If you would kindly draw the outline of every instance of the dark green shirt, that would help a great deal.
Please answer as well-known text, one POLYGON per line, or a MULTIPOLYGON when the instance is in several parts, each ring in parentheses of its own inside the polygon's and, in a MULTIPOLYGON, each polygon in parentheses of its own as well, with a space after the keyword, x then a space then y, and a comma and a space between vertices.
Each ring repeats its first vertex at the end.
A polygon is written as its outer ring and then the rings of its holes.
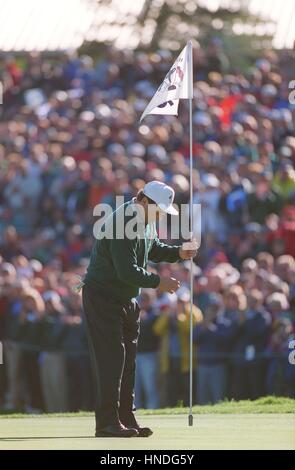
MULTIPOLYGON (((147 271, 146 267, 149 260, 153 262, 175 262, 180 261, 179 252, 179 246, 173 246, 162 243, 158 238, 155 223, 139 226, 137 226, 135 231, 137 235, 133 240, 125 236, 121 238, 115 236, 111 239, 107 237, 97 239, 94 244, 91 255, 90 261, 84 281, 88 285, 95 287, 101 294, 114 298, 120 301, 127 301, 139 295, 140 288, 155 288, 159 285, 160 277, 156 274, 147 271)), ((116 218, 118 215, 123 217, 124 230, 126 225, 133 217, 132 215, 126 215, 126 208, 132 209, 135 200, 131 200, 121 206, 115 211, 111 215, 102 226, 100 233, 106 233, 111 226, 115 235, 116 233, 116 218)))

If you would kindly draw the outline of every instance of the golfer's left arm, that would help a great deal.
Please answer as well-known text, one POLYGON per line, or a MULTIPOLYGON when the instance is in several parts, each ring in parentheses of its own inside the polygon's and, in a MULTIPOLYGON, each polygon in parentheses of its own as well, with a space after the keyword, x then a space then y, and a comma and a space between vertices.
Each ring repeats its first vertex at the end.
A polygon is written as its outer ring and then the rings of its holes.
POLYGON ((149 260, 156 263, 161 262, 167 262, 172 263, 188 259, 196 255, 196 251, 183 250, 181 245, 169 245, 164 243, 160 241, 158 237, 156 237, 153 242, 153 245, 149 253, 149 260))

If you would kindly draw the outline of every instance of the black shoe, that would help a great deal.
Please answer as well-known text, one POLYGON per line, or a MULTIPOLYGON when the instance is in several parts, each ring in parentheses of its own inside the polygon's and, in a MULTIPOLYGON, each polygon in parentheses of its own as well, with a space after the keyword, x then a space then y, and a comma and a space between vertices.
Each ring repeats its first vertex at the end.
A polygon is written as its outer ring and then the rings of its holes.
POLYGON ((141 427, 137 422, 134 415, 132 413, 132 416, 127 420, 121 419, 121 421, 124 425, 125 426, 130 429, 130 428, 134 429, 138 431, 138 437, 148 437, 152 435, 154 433, 153 432, 150 428, 146 427, 141 427))
POLYGON ((136 437, 148 437, 152 435, 153 433, 153 432, 150 428, 146 427, 142 427, 138 425, 138 427, 133 428, 138 431, 138 436, 136 437))
POLYGON ((128 428, 120 424, 116 424, 118 425, 110 425, 103 428, 99 429, 96 430, 95 437, 137 437, 139 433, 136 429, 132 428, 128 428))

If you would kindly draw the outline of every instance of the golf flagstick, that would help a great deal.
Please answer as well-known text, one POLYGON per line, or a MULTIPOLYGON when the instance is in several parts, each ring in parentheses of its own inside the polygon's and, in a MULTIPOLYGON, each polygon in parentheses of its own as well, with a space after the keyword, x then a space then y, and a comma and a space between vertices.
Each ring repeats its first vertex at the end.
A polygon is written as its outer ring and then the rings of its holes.
MULTIPOLYGON (((189 215, 189 219, 190 233, 191 240, 193 240, 193 140, 192 117, 193 84, 193 66, 192 43, 193 42, 189 41, 188 46, 188 52, 189 56, 188 65, 189 78, 188 76, 189 86, 189 135, 190 143, 189 147, 190 151, 189 169, 190 175, 190 182, 189 180, 190 188, 189 215)), ((189 412, 188 421, 189 427, 193 425, 192 403, 193 401, 193 280, 193 258, 191 258, 190 263, 190 351, 189 356, 190 363, 189 367, 190 371, 189 384, 189 412)))
MULTIPOLYGON (((164 80, 141 115, 140 122, 149 114, 172 115, 178 115, 178 107, 180 99, 189 99, 189 123, 190 155, 189 161, 190 183, 189 219, 190 235, 190 240, 193 241, 193 152, 192 111, 193 89, 193 66, 192 41, 188 41, 187 45, 183 49, 166 75, 164 80)), ((193 401, 193 260, 191 257, 190 264, 190 343, 189 366, 190 370, 189 401, 189 426, 193 425, 192 403, 193 401)))

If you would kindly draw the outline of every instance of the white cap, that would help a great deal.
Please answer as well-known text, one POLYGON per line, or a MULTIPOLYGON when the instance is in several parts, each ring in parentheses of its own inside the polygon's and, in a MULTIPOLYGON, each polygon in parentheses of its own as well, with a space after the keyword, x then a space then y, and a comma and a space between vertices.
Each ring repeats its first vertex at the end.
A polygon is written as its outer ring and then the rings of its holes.
POLYGON ((175 193, 173 188, 161 182, 157 181, 153 181, 146 184, 143 190, 143 193, 157 204, 160 209, 169 214, 178 215, 178 211, 173 207, 173 202, 175 193))

